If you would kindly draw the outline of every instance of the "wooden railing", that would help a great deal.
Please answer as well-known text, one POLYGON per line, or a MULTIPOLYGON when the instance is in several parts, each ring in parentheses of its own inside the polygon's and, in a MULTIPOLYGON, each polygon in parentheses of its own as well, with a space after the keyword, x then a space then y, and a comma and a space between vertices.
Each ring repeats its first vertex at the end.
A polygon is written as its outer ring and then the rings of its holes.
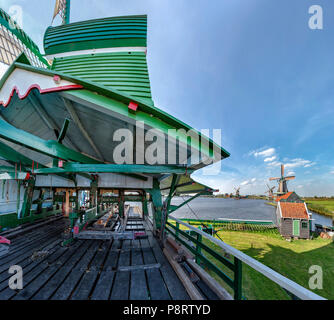
POLYGON ((17 227, 23 224, 30 223, 32 223, 38 220, 44 219, 54 215, 61 214, 62 212, 61 208, 57 205, 53 205, 50 209, 46 208, 42 208, 42 212, 37 214, 35 210, 31 210, 29 216, 23 218, 19 218, 16 212, 10 213, 0 214, 0 231, 8 229, 17 227))
POLYGON ((169 216, 169 221, 167 222, 166 229, 169 234, 173 235, 175 239, 187 248, 195 257, 197 264, 203 264, 219 276, 227 285, 233 289, 234 293, 234 299, 239 300, 243 299, 242 290, 242 263, 246 264, 269 279, 277 284, 287 292, 293 299, 312 300, 327 300, 285 277, 251 257, 203 231, 180 220, 173 217, 169 216), (205 238, 219 247, 229 254, 233 256, 233 263, 202 242, 203 238, 205 238), (207 255, 211 256, 227 267, 233 274, 233 280, 216 265, 208 259, 207 255), (182 225, 192 232, 189 233, 179 227, 182 225), (202 254, 204 250, 206 254, 202 254))

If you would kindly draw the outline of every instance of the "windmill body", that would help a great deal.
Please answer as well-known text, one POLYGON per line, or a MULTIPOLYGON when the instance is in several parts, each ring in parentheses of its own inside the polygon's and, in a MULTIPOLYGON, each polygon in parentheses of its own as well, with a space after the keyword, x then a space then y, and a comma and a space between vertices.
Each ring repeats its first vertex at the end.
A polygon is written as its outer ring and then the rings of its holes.
POLYGON ((271 181, 278 181, 279 186, 277 191, 277 195, 282 195, 288 193, 287 182, 287 181, 295 179, 295 176, 284 176, 284 166, 282 163, 281 168, 281 177, 273 177, 268 179, 271 181))
POLYGON ((268 193, 268 200, 272 200, 274 197, 274 189, 277 187, 273 186, 275 187, 270 187, 267 183, 267 186, 268 190, 264 193, 268 193))
POLYGON ((234 188, 236 192, 235 193, 235 198, 240 199, 240 187, 236 188, 234 188))

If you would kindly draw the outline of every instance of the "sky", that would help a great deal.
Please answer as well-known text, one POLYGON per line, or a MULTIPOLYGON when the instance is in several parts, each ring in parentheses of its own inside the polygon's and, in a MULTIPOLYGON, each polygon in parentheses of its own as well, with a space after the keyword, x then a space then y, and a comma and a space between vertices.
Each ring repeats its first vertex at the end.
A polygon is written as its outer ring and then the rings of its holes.
MULTIPOLYGON (((232 156, 222 161, 220 174, 208 176, 200 172, 193 176, 199 181, 218 189, 223 193, 233 191, 234 187, 241 186, 241 194, 264 194, 267 182, 274 187, 275 182, 269 182, 267 178, 280 176, 280 164, 285 163, 287 174, 297 177, 288 183, 289 191, 295 191, 302 196, 334 196, 334 87, 334 2, 330 0, 124 0, 72 0, 71 22, 104 17, 137 14, 148 14, 148 63, 153 97, 155 105, 197 129, 222 129, 222 145, 232 156), (320 5, 323 10, 323 30, 311 30, 308 23, 311 16, 308 12, 311 5, 320 5)), ((55 0, 0 0, 0 7, 7 11, 15 4, 23 8, 23 29, 42 49, 43 34, 51 22, 55 0)))

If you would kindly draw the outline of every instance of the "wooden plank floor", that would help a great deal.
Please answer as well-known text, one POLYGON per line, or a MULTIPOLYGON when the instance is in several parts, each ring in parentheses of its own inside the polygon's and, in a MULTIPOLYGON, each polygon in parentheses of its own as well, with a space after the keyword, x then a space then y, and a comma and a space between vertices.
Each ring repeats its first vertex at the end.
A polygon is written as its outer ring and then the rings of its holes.
POLYGON ((67 248, 61 247, 61 234, 69 221, 61 219, 21 235, 13 239, 8 254, 0 258, 0 300, 154 300, 189 299, 188 295, 172 268, 163 254, 147 223, 137 219, 131 214, 127 224, 127 230, 146 230, 149 239, 104 241, 98 240, 79 240, 67 248), (11 265, 20 265, 23 269, 23 276, 24 288, 20 291, 13 291, 8 286, 9 275, 8 270, 11 265), (46 255, 34 260, 31 255, 42 250, 46 255))

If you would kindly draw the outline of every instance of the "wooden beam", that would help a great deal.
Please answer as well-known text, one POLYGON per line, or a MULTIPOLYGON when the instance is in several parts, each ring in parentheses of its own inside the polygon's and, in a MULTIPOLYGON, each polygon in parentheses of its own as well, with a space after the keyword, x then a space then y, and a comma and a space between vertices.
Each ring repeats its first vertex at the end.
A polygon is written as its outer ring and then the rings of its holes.
MULTIPOLYGON (((49 129, 53 131, 57 140, 59 138, 57 132, 59 133, 59 128, 55 122, 52 118, 47 112, 44 107, 37 98, 33 92, 28 96, 28 100, 31 104, 37 113, 49 129)), ((66 137, 65 140, 70 146, 72 148, 76 150, 76 151, 80 151, 80 150, 70 139, 66 137)))
POLYGON ((60 133, 59 134, 58 138, 57 136, 57 141, 61 144, 64 139, 66 135, 68 128, 70 120, 66 118, 64 122, 63 126, 60 133))
POLYGON ((185 272, 175 259, 171 249, 170 249, 166 246, 163 251, 164 254, 167 258, 172 267, 180 280, 185 288, 191 299, 197 301, 205 299, 203 297, 193 283, 191 281, 185 272))
POLYGON ((84 127, 73 105, 71 101, 65 98, 63 98, 64 103, 66 108, 70 114, 73 120, 76 124, 83 135, 87 141, 93 149, 99 158, 103 161, 104 161, 103 155, 102 154, 90 136, 87 131, 84 127))
POLYGON ((222 288, 220 284, 206 272, 195 262, 191 259, 187 259, 187 262, 196 273, 208 286, 221 300, 233 300, 232 296, 223 288, 222 288))
POLYGON ((87 163, 102 163, 94 159, 86 156, 78 152, 64 146, 56 141, 51 140, 47 141, 25 131, 16 128, 10 124, 3 120, 0 120, 0 137, 15 144, 23 146, 27 148, 54 158, 58 158, 66 160, 87 163))

